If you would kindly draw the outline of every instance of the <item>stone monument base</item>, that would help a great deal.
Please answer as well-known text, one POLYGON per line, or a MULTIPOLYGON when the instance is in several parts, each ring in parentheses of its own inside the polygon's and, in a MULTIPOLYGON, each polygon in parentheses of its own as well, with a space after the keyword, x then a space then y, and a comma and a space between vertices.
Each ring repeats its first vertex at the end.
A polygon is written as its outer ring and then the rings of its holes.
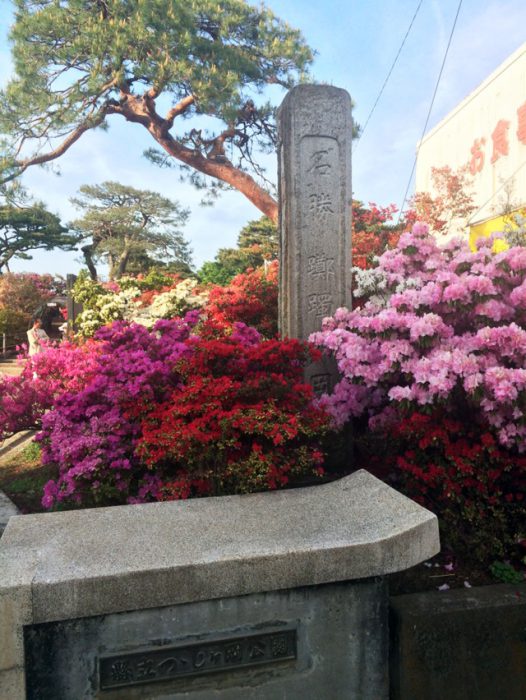
POLYGON ((74 698, 104 698, 108 700, 125 700, 183 698, 195 700, 275 700, 294 698, 382 700, 388 698, 387 647, 387 596, 384 579, 373 579, 308 587, 79 619, 30 626, 25 629, 26 663, 32 672, 27 677, 27 697, 31 700, 70 700, 74 698))
POLYGON ((432 557, 439 547, 437 522, 435 516, 362 470, 331 484, 285 491, 11 517, 0 543, 0 699, 13 700, 120 700, 186 698, 190 700, 338 700, 342 698, 380 700, 388 698, 387 596, 383 577, 432 557))

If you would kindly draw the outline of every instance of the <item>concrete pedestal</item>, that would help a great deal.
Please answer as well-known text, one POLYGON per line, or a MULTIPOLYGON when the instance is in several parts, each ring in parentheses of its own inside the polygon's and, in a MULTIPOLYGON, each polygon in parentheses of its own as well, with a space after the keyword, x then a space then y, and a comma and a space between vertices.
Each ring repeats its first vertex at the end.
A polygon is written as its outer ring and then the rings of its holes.
POLYGON ((435 516, 362 470, 333 484, 287 491, 176 502, 86 510, 11 518, 0 544, 0 697, 15 700, 26 698, 126 698, 220 700, 299 698, 387 698, 387 601, 382 576, 413 566, 438 552, 438 528, 435 516))

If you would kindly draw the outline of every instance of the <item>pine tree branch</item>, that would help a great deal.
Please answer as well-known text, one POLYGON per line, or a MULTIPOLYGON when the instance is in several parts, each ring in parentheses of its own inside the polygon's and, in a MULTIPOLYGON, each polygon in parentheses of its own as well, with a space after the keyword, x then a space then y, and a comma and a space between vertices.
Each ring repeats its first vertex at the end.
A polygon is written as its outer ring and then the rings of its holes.
POLYGON ((195 97, 192 95, 188 95, 177 103, 177 104, 168 111, 166 115, 165 120, 167 130, 171 128, 173 125, 175 118, 186 111, 191 105, 195 103, 195 97))

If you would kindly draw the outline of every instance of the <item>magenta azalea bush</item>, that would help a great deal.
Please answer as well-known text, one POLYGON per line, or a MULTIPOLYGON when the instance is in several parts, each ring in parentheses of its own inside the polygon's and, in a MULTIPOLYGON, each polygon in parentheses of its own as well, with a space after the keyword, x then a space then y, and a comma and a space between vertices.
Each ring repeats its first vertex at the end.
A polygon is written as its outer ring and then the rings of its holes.
POLYGON ((53 407, 42 419, 42 430, 36 439, 42 444, 42 464, 56 464, 59 468, 59 479, 46 483, 42 505, 49 508, 63 501, 80 504, 101 503, 107 505, 124 501, 134 495, 144 501, 154 480, 147 478, 141 484, 137 483, 139 462, 135 450, 140 433, 140 418, 134 420, 131 415, 138 404, 153 406, 167 397, 169 391, 181 383, 176 364, 189 350, 185 343, 198 319, 198 314, 189 313, 185 319, 158 321, 152 332, 140 325, 119 321, 96 332, 95 338, 99 343, 96 359, 96 367, 90 378, 80 390, 65 391, 55 399, 53 407))
POLYGON ((399 409, 430 410, 439 406, 461 414, 464 420, 491 426, 503 446, 526 453, 526 248, 516 247, 494 255, 491 249, 492 239, 483 239, 477 252, 472 252, 466 243, 456 240, 440 248, 424 224, 415 224, 412 231, 402 235, 396 248, 383 253, 374 272, 377 295, 371 288, 369 301, 355 312, 340 308, 332 318, 324 319, 322 331, 310 336, 314 343, 335 355, 342 378, 332 395, 323 397, 322 402, 331 412, 336 424, 341 426, 352 417, 367 416, 370 429, 387 424, 399 415, 399 409))

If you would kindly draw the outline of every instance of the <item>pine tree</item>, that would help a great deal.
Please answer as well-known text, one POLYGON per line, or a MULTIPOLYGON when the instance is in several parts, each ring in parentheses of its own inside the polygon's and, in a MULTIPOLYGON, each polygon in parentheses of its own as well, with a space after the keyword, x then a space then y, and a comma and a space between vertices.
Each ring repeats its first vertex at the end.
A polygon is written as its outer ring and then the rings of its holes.
POLYGON ((314 56, 301 35, 262 6, 254 7, 243 0, 147 0, 14 0, 17 18, 11 31, 15 74, 0 95, 0 134, 6 134, 0 166, 0 183, 15 178, 32 165, 48 163, 62 156, 86 131, 105 126, 115 115, 146 129, 161 150, 150 150, 149 157, 160 165, 177 161, 194 184, 205 187, 210 181, 239 190, 273 221, 277 221, 277 203, 264 184, 264 173, 253 158, 255 148, 274 149, 274 109, 269 103, 256 105, 255 98, 267 85, 277 84, 287 89, 303 77, 314 56))

